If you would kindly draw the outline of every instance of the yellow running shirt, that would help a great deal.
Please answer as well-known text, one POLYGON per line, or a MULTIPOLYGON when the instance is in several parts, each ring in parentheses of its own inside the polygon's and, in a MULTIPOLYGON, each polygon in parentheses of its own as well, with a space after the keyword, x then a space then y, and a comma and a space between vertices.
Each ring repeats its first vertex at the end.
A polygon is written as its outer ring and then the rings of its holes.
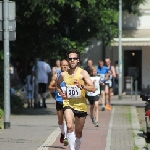
POLYGON ((74 81, 75 79, 79 81, 80 84, 84 85, 84 81, 80 79, 80 75, 82 70, 80 67, 77 67, 77 70, 73 76, 69 75, 68 72, 65 72, 64 75, 64 81, 66 85, 67 89, 66 93, 67 95, 67 100, 66 98, 63 102, 63 107, 69 106, 70 107, 74 109, 75 110, 86 112, 87 112, 87 104, 85 96, 85 91, 83 88, 82 90, 76 86, 75 87, 74 81))

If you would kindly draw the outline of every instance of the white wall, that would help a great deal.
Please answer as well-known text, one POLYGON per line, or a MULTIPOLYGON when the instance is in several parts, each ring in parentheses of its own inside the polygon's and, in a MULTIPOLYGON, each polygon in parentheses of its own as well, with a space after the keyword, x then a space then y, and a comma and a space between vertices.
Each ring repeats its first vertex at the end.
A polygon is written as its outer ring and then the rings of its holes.
MULTIPOLYGON (((142 88, 147 88, 149 86, 150 88, 150 47, 127 46, 128 47, 122 47, 122 52, 123 62, 121 63, 124 63, 124 50, 142 50, 142 88)), ((96 64, 97 66, 97 62, 102 59, 102 45, 101 41, 93 40, 92 43, 87 49, 81 56, 82 65, 85 66, 86 66, 86 63, 87 59, 92 59, 95 66, 96 64)), ((114 65, 114 61, 118 60, 118 47, 106 47, 106 57, 109 57, 111 59, 112 65, 114 65)), ((124 66, 123 64, 123 68, 124 70, 124 66)))
POLYGON ((147 0, 145 3, 140 5, 139 7, 141 14, 141 16, 133 15, 135 14, 130 14, 126 12, 123 12, 123 17, 122 21, 123 29, 127 30, 138 29, 150 29, 150 0, 147 0))
POLYGON ((123 13, 123 19, 122 23, 124 31, 125 30, 140 29, 150 29, 150 9, 149 11, 145 11, 141 13, 141 16, 138 16, 133 14, 129 14, 126 12, 123 13))
POLYGON ((143 3, 145 4, 140 4, 139 9, 142 10, 140 9, 145 10, 146 10, 150 9, 150 0, 145 0, 147 1, 143 3))

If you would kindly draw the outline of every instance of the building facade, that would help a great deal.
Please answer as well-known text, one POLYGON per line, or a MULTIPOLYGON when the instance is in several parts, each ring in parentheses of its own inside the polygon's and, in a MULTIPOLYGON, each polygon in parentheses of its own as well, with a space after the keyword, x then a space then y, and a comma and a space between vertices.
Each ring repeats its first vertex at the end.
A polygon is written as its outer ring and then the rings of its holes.
MULTIPOLYGON (((122 55, 123 81, 123 85, 124 83, 124 78, 128 76, 132 76, 134 80, 138 80, 138 90, 141 90, 146 88, 150 88, 150 78, 149 80, 150 74, 150 0, 146 0, 145 4, 141 4, 139 7, 141 14, 140 16, 139 16, 125 12, 123 12, 122 21, 122 26, 123 30, 122 35, 122 55)), ((98 60, 103 60, 104 58, 102 57, 109 57, 111 60, 113 66, 114 62, 114 61, 118 61, 118 51, 119 39, 115 38, 112 42, 110 47, 106 47, 104 52, 104 48, 101 40, 92 40, 91 42, 84 53, 82 54, 81 59, 82 60, 81 64, 85 67, 87 59, 92 59, 95 66, 96 65, 97 65, 98 60)))

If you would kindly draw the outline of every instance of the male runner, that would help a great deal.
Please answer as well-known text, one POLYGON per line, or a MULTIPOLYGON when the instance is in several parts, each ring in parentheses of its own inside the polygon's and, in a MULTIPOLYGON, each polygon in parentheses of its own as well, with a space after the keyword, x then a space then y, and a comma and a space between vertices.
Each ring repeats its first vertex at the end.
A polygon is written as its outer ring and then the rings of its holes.
POLYGON ((105 61, 107 68, 108 68, 109 78, 105 83, 106 85, 105 91, 106 95, 106 108, 109 110, 111 110, 111 95, 113 91, 113 78, 116 78, 116 75, 114 66, 111 66, 111 62, 110 58, 106 58, 105 61))
MULTIPOLYGON (((58 124, 61 130, 61 133, 60 142, 65 144, 63 145, 66 146, 68 145, 67 137, 67 133, 66 122, 64 122, 63 109, 63 100, 62 98, 56 90, 56 82, 60 75, 60 73, 55 73, 52 77, 52 79, 48 88, 50 89, 48 90, 54 91, 55 89, 55 93, 56 107, 58 119, 58 124)), ((66 60, 62 60, 60 65, 61 69, 61 72, 67 71, 68 67, 68 62, 66 60)), ((64 82, 60 83, 60 84, 62 91, 64 88, 64 91, 66 87, 64 82)))
POLYGON ((91 59, 88 59, 87 62, 87 66, 83 69, 87 71, 90 76, 91 68, 93 67, 93 63, 91 59))
POLYGON ((104 63, 101 59, 98 63, 97 70, 97 75, 100 76, 101 81, 100 86, 100 90, 102 91, 100 91, 102 98, 102 109, 100 110, 104 111, 105 109, 105 86, 106 76, 108 72, 108 69, 105 65, 104 67, 104 63))
POLYGON ((97 76, 97 71, 96 67, 92 67, 91 70, 91 74, 90 72, 91 77, 90 77, 96 89, 96 91, 94 92, 87 92, 87 96, 89 97, 87 97, 90 104, 90 116, 92 120, 92 123, 96 126, 94 127, 99 127, 98 120, 99 109, 99 105, 97 104, 99 104, 98 100, 99 102, 100 88, 100 76, 97 76), (95 110, 95 114, 94 112, 95 110))
POLYGON ((85 97, 85 91, 88 91, 95 92, 95 88, 90 78, 89 74, 85 70, 78 67, 78 64, 80 60, 80 53, 79 51, 75 49, 72 49, 67 52, 67 59, 69 63, 69 68, 66 72, 62 72, 58 80, 57 81, 57 89, 59 93, 63 98, 64 100, 63 102, 64 114, 67 126, 67 137, 70 149, 71 150, 79 150, 81 142, 82 136, 82 132, 87 114, 87 105, 85 97), (61 90, 60 83, 64 81, 66 85, 66 92, 64 92, 61 90), (74 125, 74 118, 75 120, 75 128, 74 125), (75 134, 74 132, 75 129, 75 134))

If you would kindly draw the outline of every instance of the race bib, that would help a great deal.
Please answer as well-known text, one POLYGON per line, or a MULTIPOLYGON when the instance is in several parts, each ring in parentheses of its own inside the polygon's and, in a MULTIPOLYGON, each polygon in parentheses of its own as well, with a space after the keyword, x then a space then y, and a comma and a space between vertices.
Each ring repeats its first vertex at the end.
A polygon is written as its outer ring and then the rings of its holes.
POLYGON ((100 74, 100 77, 101 81, 105 80, 105 74, 100 74))
POLYGON ((62 92, 65 93, 66 93, 66 87, 61 87, 62 92))
POLYGON ((79 88, 75 85, 67 85, 67 97, 70 98, 81 98, 81 92, 80 88, 79 88))

